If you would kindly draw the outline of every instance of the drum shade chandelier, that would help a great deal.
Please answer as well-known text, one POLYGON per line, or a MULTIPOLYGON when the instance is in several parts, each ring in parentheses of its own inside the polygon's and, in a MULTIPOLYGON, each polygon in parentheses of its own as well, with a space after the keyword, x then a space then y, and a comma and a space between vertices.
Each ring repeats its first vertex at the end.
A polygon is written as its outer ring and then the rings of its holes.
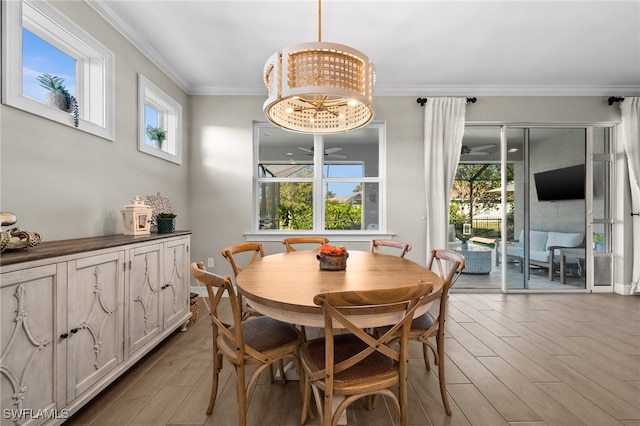
POLYGON ((270 95, 264 104, 263 109, 268 120, 276 125, 289 130, 305 133, 320 134, 342 133, 359 128, 371 121, 374 113, 372 105, 375 76, 374 66, 365 54, 348 46, 335 43, 322 42, 321 17, 321 0, 318 0, 318 42, 308 42, 286 47, 272 55, 265 64, 264 73, 264 81, 270 95))

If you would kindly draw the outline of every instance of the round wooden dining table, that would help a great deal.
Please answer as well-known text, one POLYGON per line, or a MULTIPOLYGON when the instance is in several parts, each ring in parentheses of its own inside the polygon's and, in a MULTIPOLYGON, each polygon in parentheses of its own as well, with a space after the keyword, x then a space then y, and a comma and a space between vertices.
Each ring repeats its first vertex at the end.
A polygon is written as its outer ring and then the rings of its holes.
MULTIPOLYGON (((257 259, 241 271, 237 277, 238 291, 251 307, 264 315, 289 323, 313 327, 325 327, 321 307, 314 304, 313 297, 319 293, 349 290, 351 291, 392 288, 419 282, 433 283, 432 295, 439 293, 444 283, 439 275, 412 261, 398 256, 360 251, 349 251, 346 269, 339 271, 321 270, 316 256, 318 251, 295 251, 270 255, 257 259)), ((400 314, 364 315, 353 321, 360 327, 375 327, 396 323, 400 314)), ((431 306, 430 301, 419 308, 415 315, 424 313, 431 306)))

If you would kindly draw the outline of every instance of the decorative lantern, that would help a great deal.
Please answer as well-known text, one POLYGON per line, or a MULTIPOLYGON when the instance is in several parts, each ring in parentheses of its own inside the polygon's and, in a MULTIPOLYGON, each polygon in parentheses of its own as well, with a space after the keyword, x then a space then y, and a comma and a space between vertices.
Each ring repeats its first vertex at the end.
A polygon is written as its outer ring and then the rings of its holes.
POLYGON ((124 227, 124 235, 150 235, 150 228, 153 211, 151 207, 147 206, 140 197, 136 196, 129 205, 124 206, 121 210, 124 227))

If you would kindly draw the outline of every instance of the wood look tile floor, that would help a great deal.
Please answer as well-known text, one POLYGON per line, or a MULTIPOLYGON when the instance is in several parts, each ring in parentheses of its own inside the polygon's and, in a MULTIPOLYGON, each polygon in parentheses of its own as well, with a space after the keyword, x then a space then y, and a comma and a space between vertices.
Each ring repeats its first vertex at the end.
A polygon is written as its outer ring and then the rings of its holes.
MULTIPOLYGON (((425 370, 419 345, 414 342, 411 351, 409 389, 409 425, 474 425, 483 426, 506 425, 520 426, 567 425, 640 425, 640 297, 606 294, 456 294, 450 296, 446 343, 447 387, 453 412, 451 417, 446 416, 439 393, 437 367, 430 372, 425 370)), ((222 369, 218 399, 212 415, 207 417, 205 412, 209 397, 212 371, 210 326, 202 305, 199 320, 185 332, 176 332, 123 376, 67 421, 66 425, 236 425, 238 416, 234 380, 227 365, 222 369)), ((290 380, 286 385, 270 384, 265 374, 250 403, 248 425, 297 425, 301 406, 299 382, 290 380)), ((387 403, 379 403, 375 410, 367 411, 358 401, 348 411, 348 424, 360 426, 390 425, 394 422, 387 403)), ((318 425, 317 419, 306 424, 318 425)))

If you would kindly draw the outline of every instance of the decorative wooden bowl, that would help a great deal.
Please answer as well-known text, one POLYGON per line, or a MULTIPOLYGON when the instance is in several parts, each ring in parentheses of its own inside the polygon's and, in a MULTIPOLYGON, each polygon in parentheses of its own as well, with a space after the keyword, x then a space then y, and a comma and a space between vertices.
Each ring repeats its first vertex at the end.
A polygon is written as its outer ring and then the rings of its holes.
POLYGON ((335 271, 345 270, 348 256, 350 255, 346 252, 341 255, 336 255, 324 254, 320 253, 316 256, 319 261, 319 265, 321 270, 335 271))

